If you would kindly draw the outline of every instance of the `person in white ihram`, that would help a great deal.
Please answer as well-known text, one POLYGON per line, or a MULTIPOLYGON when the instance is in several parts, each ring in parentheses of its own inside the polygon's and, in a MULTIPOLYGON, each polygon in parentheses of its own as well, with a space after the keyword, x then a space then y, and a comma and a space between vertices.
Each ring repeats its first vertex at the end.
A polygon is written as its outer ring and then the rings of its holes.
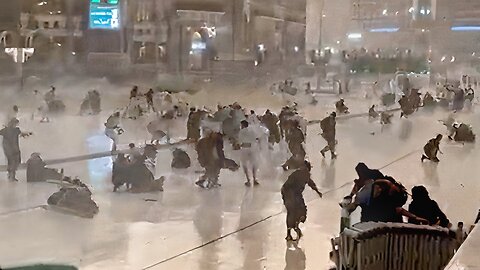
POLYGON ((118 135, 122 134, 124 131, 120 126, 120 112, 116 112, 110 116, 105 124, 105 135, 110 138, 113 142, 111 151, 115 151, 119 139, 118 135))
POLYGON ((241 123, 241 129, 239 132, 238 139, 241 149, 241 163, 245 174, 247 179, 245 183, 246 187, 251 185, 251 179, 249 173, 250 170, 252 172, 253 182, 254 185, 258 185, 257 176, 258 163, 259 149, 259 138, 257 137, 257 133, 253 127, 249 127, 248 121, 244 120, 241 123))
POLYGON ((31 119, 34 120, 37 113, 40 117, 40 122, 43 123, 48 123, 50 120, 48 116, 48 112, 49 110, 48 105, 44 98, 38 90, 34 90, 33 93, 33 99, 35 111, 33 113, 32 111, 31 119))

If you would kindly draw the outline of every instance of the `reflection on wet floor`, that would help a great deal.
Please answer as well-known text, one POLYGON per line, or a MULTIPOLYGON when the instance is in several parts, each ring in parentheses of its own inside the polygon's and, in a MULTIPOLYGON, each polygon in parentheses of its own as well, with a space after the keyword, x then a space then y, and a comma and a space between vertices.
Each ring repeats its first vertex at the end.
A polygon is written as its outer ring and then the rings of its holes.
MULTIPOLYGON (((443 147, 445 154, 439 164, 420 163, 420 153, 416 151, 438 132, 443 133, 443 127, 435 121, 442 116, 422 114, 394 122, 388 130, 371 135, 371 130, 380 130, 378 123, 369 123, 365 117, 338 123, 339 158, 335 161, 322 158, 319 151, 325 144, 319 134, 319 125, 309 127, 307 139, 307 155, 313 166, 313 178, 326 195, 323 199, 317 199, 314 193, 306 191, 305 198, 308 203, 308 218, 304 226, 305 236, 297 246, 285 244, 285 215, 279 190, 288 175, 278 167, 287 155, 283 144, 272 153, 267 153, 259 173, 261 186, 253 188, 245 188, 243 172, 222 171, 220 178, 223 187, 217 190, 200 190, 192 184, 200 175, 194 172, 200 168, 195 161, 192 169, 179 171, 170 169, 171 155, 170 150, 160 151, 157 162, 159 174, 166 175, 165 192, 148 194, 111 193, 111 158, 104 158, 59 165, 70 175, 79 177, 93 187, 94 197, 101 210, 94 220, 84 220, 34 207, 46 204, 46 199, 58 188, 54 185, 39 183, 31 184, 0 181, 0 213, 9 213, 0 216, 0 235, 8 245, 0 245, 0 261, 7 266, 42 261, 77 264, 82 269, 244 269, 248 270, 279 269, 322 269, 329 264, 330 237, 338 233, 340 212, 338 201, 352 189, 350 183, 355 177, 354 167, 359 160, 374 168, 379 168, 397 160, 384 169, 385 173, 395 177, 409 188, 418 184, 426 185, 452 221, 462 220, 467 224, 479 205, 471 201, 480 190, 480 185, 475 177, 480 172, 476 162, 480 155, 480 151, 468 145, 462 146, 445 143, 443 147)), ((103 134, 102 125, 106 115, 95 117, 65 117, 56 119, 49 126, 30 122, 27 126, 40 135, 21 141, 24 160, 35 149, 47 158, 56 158, 109 150, 108 140, 103 134), (48 131, 58 125, 69 127, 59 131, 48 131)), ((121 144, 138 143, 148 139, 144 122, 125 121, 127 133, 121 139, 121 144)), ((480 126, 479 118, 464 116, 475 127, 480 126)), ((184 121, 174 131, 178 139, 184 131, 184 121)), ((192 147, 186 145, 185 150, 196 161, 196 154, 192 147)), ((228 147, 230 157, 239 158, 228 147)))
POLYGON ((286 244, 287 246, 285 256, 285 270, 305 270, 306 268, 306 256, 302 248, 298 246, 298 242, 287 242, 286 244))

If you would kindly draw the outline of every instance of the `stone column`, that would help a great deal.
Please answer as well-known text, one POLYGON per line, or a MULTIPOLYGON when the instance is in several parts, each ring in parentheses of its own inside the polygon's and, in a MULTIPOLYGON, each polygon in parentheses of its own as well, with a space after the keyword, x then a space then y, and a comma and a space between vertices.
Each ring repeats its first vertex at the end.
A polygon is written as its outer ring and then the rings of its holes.
POLYGON ((66 54, 65 59, 66 57, 66 63, 67 67, 72 66, 74 66, 74 56, 72 56, 72 52, 76 51, 75 46, 75 39, 74 32, 75 34, 75 29, 74 16, 77 14, 74 14, 74 1, 76 0, 66 0, 65 3, 65 7, 66 25, 66 29, 68 34, 66 42, 66 48, 68 48, 66 54))
POLYGON ((324 7, 324 0, 306 0, 306 17, 305 46, 306 62, 311 64, 311 51, 321 49, 322 35, 322 19, 321 15, 324 7))
POLYGON ((234 60, 238 58, 238 55, 242 53, 242 51, 245 47, 246 41, 245 43, 246 36, 245 31, 248 24, 246 21, 245 12, 245 8, 249 8, 245 6, 246 1, 242 0, 231 0, 229 1, 225 1, 225 3, 229 3, 230 7, 225 8, 230 11, 231 19, 232 25, 231 23, 232 47, 232 54, 231 59, 234 60))

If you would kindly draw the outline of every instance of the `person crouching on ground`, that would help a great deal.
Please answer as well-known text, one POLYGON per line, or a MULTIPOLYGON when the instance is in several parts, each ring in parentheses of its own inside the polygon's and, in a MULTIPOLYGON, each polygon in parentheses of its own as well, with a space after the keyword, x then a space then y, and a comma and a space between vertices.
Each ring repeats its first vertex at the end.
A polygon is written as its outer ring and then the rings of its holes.
POLYGON ((27 182, 42 182, 48 180, 62 180, 64 176, 63 173, 63 169, 59 170, 51 168, 47 168, 45 163, 41 157, 39 153, 32 153, 30 158, 28 159, 26 164, 27 166, 26 177, 27 175, 27 182))

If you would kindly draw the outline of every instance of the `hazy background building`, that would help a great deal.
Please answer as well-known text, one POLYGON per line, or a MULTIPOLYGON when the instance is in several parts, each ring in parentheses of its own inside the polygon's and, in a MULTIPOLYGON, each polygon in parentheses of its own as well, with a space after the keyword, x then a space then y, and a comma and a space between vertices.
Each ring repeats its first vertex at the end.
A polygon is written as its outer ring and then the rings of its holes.
MULTIPOLYGON (((315 52, 322 53, 327 49, 335 53, 345 50, 392 51, 408 50, 413 54, 425 55, 434 62, 444 56, 447 52, 458 59, 469 59, 476 62, 476 46, 480 38, 480 2, 472 0, 449 1, 445 0, 351 0, 347 2, 330 0, 14 0, 0 0, 2 7, 0 11, 0 29, 3 47, 19 46, 34 47, 36 52, 30 58, 28 65, 33 67, 35 63, 50 63, 50 70, 85 69, 92 73, 135 69, 142 73, 171 72, 213 73, 236 67, 265 67, 283 65, 289 67, 311 63, 315 52)), ((8 62, 8 57, 2 52, 0 59, 2 63, 8 62)))

